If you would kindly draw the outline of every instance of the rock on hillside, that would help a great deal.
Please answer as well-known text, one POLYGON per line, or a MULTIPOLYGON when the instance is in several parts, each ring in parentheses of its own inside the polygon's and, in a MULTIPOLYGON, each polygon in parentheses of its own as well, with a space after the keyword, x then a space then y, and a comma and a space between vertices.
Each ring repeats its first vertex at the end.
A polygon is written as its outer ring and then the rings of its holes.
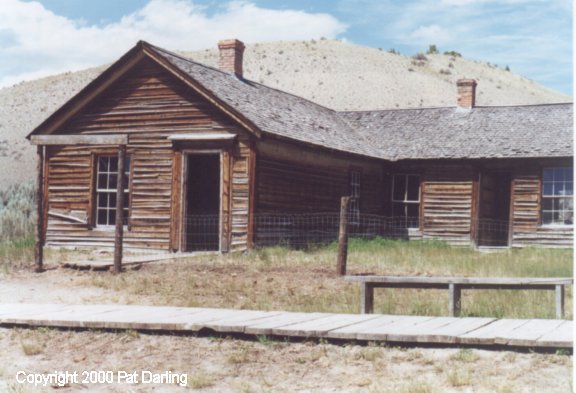
MULTIPOLYGON (((545 103, 568 102, 571 98, 493 65, 447 55, 427 55, 424 61, 371 48, 363 47, 330 40, 259 43, 248 45, 245 52, 245 78, 305 97, 328 107, 340 110, 361 110, 394 108, 451 106, 455 104, 455 81, 460 78, 474 78, 479 82, 477 105, 515 105, 545 103)), ((12 183, 34 178, 34 150, 24 138, 32 129, 103 71, 105 66, 77 71, 17 84, 0 90, 0 166, 3 170, 0 179, 0 189, 12 183)), ((182 52, 183 55, 205 64, 217 66, 217 49, 192 52, 182 52)))

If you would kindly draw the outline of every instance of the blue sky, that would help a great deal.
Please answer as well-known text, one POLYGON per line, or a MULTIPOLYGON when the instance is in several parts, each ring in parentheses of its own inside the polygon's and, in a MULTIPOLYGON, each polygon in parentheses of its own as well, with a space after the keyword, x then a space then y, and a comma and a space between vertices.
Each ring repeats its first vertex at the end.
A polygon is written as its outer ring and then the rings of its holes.
POLYGON ((249 0, 245 1, 177 0, 0 0, 0 83, 0 87, 51 74, 80 69, 113 61, 141 39, 174 50, 190 50, 214 47, 218 39, 236 37, 248 43, 261 41, 310 39, 323 37, 340 39, 364 46, 387 49, 394 48, 407 56, 426 49, 434 43, 441 51, 456 50, 468 58, 510 67, 512 71, 565 94, 572 95, 573 78, 572 49, 572 0, 395 0, 249 0))

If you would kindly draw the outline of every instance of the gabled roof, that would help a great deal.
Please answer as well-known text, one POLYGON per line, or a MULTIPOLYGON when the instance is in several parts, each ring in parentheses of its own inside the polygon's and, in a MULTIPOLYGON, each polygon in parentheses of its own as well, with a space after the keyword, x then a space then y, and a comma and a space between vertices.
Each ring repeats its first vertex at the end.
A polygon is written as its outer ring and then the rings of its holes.
POLYGON ((363 138, 363 134, 353 128, 335 111, 322 106, 306 99, 245 79, 240 79, 234 75, 190 60, 161 48, 146 44, 151 49, 175 67, 184 72, 188 77, 197 82, 225 104, 240 113, 258 127, 262 132, 336 150, 372 157, 378 157, 378 153, 363 138))
POLYGON ((541 105, 498 107, 476 107, 469 110, 454 108, 438 108, 350 112, 340 112, 353 126, 362 132, 371 145, 378 149, 383 158, 391 160, 413 159, 464 158, 516 158, 539 157, 566 157, 573 156, 573 104, 548 104, 541 105))
POLYGON ((213 103, 244 127, 258 136, 263 133, 321 147, 364 156, 394 161, 406 159, 560 157, 573 156, 572 104, 495 107, 478 107, 468 110, 453 108, 437 108, 351 112, 338 112, 297 96, 259 84, 193 61, 147 43, 141 41, 73 98, 29 134, 52 133, 71 116, 79 111, 106 88, 146 56, 154 60, 213 103))

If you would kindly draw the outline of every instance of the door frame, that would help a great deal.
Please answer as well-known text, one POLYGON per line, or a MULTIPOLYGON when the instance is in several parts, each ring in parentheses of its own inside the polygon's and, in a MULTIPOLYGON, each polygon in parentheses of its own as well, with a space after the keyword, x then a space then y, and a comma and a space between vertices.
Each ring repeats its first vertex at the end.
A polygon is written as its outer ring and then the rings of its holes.
POLYGON ((219 198, 218 221, 218 249, 214 251, 222 252, 223 248, 222 242, 223 238, 222 230, 223 230, 222 220, 223 210, 223 168, 225 160, 224 154, 227 153, 221 149, 183 149, 182 152, 181 185, 180 183, 181 191, 180 215, 181 219, 180 221, 179 252, 190 252, 187 249, 186 237, 187 223, 186 219, 187 211, 188 188, 187 186, 188 164, 189 156, 194 155, 218 155, 219 159, 219 198))
POLYGON ((482 218, 482 194, 484 178, 489 174, 506 175, 509 179, 507 183, 508 191, 508 204, 507 220, 508 224, 506 240, 506 245, 501 247, 510 247, 511 243, 511 236, 512 226, 511 224, 513 204, 513 171, 509 169, 497 169, 499 168, 489 169, 483 168, 478 171, 478 181, 477 194, 476 198, 477 202, 476 210, 475 235, 474 244, 478 247, 483 247, 479 243, 481 234, 480 227, 480 222, 482 218))

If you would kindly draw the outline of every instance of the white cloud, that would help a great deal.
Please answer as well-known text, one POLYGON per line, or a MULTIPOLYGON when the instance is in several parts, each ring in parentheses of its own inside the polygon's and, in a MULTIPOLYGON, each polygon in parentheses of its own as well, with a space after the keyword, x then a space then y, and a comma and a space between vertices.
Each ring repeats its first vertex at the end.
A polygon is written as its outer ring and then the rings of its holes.
POLYGON ((71 70, 76 70, 113 61, 141 39, 166 48, 192 50, 215 46, 217 41, 224 38, 238 38, 246 42, 280 40, 297 40, 324 37, 333 38, 346 30, 346 26, 332 15, 290 10, 276 10, 261 8, 249 2, 233 1, 225 4, 215 13, 210 15, 192 0, 151 0, 141 9, 124 17, 118 22, 95 26, 86 25, 86 21, 75 21, 56 15, 37 2, 26 2, 19 0, 0 0, 0 56, 3 60, 0 66, 0 86, 5 86, 23 80, 71 70))
POLYGON ((353 18, 356 30, 361 25, 372 33, 372 39, 378 43, 374 45, 394 48, 409 55, 424 50, 431 44, 436 44, 440 51, 455 50, 470 58, 501 65, 509 65, 513 71, 555 89, 572 94, 572 12, 572 0, 413 0, 409 1, 393 0, 340 0, 337 9, 353 18))
POLYGON ((419 41, 432 43, 437 44, 444 44, 448 43, 452 40, 452 36, 448 30, 435 24, 434 25, 424 26, 419 27, 410 34, 411 38, 419 41))

